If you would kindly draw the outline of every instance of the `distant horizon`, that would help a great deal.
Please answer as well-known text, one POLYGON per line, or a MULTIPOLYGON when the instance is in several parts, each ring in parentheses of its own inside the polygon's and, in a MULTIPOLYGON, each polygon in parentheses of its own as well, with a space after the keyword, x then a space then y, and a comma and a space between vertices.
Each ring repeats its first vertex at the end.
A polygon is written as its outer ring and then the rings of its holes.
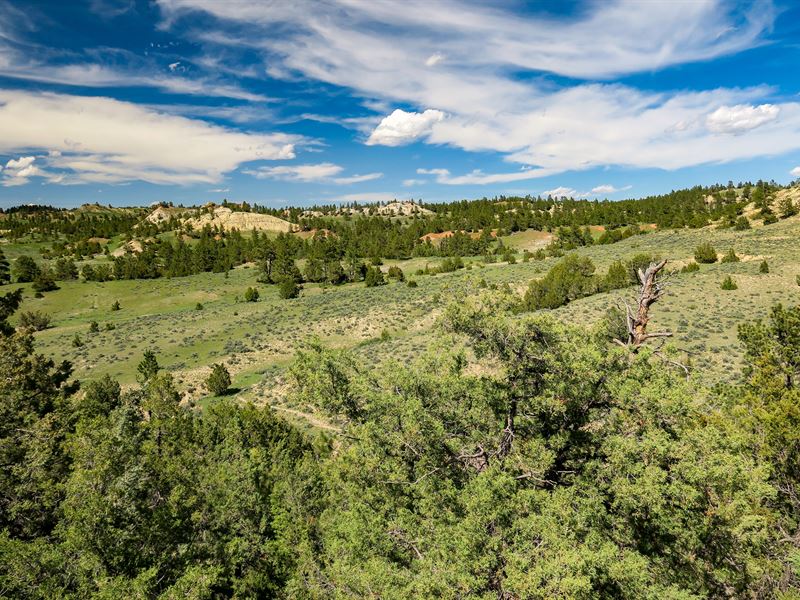
POLYGON ((800 5, 774 0, 647 3, 646 11, 635 1, 479 5, 469 0, 411 1, 398 10, 391 3, 299 2, 272 5, 260 1, 146 0, 0 0, 0 209, 32 202, 65 208, 93 202, 126 206, 163 202, 202 204, 223 199, 275 207, 416 198, 432 204, 492 196, 561 195, 614 200, 643 197, 721 181, 772 180, 785 185, 800 176, 800 81, 793 75, 800 60, 800 5))

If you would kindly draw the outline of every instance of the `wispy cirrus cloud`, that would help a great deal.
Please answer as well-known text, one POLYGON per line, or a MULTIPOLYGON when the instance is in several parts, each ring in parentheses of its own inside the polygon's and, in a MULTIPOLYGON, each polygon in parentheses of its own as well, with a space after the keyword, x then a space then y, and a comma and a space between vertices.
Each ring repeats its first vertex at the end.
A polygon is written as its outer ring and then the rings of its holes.
POLYGON ((329 182, 344 185, 374 180, 383 177, 382 173, 357 174, 349 176, 338 176, 345 170, 340 165, 324 162, 326 163, 271 166, 266 166, 255 169, 247 169, 242 171, 259 179, 274 179, 299 182, 329 182))

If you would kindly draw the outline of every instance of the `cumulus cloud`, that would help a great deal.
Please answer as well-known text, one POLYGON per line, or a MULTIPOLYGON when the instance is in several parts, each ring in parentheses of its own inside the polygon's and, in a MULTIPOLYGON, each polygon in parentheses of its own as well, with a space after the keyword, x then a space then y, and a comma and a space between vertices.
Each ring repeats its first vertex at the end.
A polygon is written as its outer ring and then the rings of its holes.
POLYGON ((47 174, 34 164, 36 157, 32 156, 26 156, 15 159, 11 159, 6 163, 5 167, 2 171, 3 178, 1 183, 5 187, 17 186, 27 184, 32 176, 43 176, 47 174))
POLYGON ((780 107, 772 104, 762 104, 757 106, 741 104, 733 106, 721 106, 709 115, 706 120, 706 126, 711 132, 721 134, 740 134, 754 129, 777 119, 780 111, 780 107))
POLYGON ((345 170, 341 166, 328 162, 315 164, 285 165, 244 170, 243 172, 259 179, 275 179, 300 182, 330 182, 344 185, 379 179, 383 173, 373 173, 340 177, 335 177, 345 170))
POLYGON ((398 146, 410 143, 430 133, 433 125, 444 119, 444 113, 434 109, 428 109, 421 113, 415 112, 407 112, 401 109, 396 109, 389 115, 381 120, 378 126, 374 129, 366 143, 370 145, 398 146))
POLYGON ((800 177, 800 166, 797 166, 790 171, 790 174, 795 177, 800 177))
POLYGON ((291 159, 295 157, 295 145, 304 141, 303 137, 278 133, 260 134, 242 132, 179 116, 166 114, 130 103, 102 97, 88 97, 58 94, 0 90, 0 154, 10 154, 31 149, 47 154, 39 158, 47 168, 48 181, 55 183, 117 183, 138 180, 159 184, 217 183, 227 173, 250 161, 291 159))
POLYGON ((573 197, 577 195, 577 191, 571 187, 560 186, 553 189, 544 191, 543 190, 542 195, 547 196, 551 196, 555 198, 564 197, 573 197))

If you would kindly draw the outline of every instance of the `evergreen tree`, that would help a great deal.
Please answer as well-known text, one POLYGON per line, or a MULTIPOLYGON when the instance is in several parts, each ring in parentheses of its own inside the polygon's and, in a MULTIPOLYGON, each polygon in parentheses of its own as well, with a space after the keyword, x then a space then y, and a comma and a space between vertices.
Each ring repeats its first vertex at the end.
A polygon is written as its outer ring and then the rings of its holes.
POLYGON ((223 364, 213 364, 211 373, 205 381, 205 385, 211 394, 217 396, 221 396, 227 392, 231 384, 231 378, 229 373, 223 364))
POLYGON ((9 263, 4 254, 0 247, 0 285, 8 284, 11 280, 10 268, 9 263))

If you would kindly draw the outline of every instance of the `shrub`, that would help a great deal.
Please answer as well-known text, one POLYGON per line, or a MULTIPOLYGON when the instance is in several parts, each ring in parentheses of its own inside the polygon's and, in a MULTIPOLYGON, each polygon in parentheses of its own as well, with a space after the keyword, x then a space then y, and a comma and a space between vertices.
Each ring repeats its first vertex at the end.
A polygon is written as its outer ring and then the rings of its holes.
POLYGON ((639 270, 645 271, 652 263, 658 261, 658 257, 645 253, 641 253, 636 255, 627 261, 627 266, 629 271, 631 284, 638 284, 640 283, 638 275, 639 270))
POLYGON ((721 285, 721 289, 726 290, 734 290, 738 289, 738 287, 734 280, 730 276, 726 276, 721 285))
POLYGON ((741 216, 734 222, 734 231, 742 231, 747 230, 752 228, 749 221, 746 216, 741 216))
POLYGON ((767 261, 763 260, 760 265, 759 270, 760 273, 765 274, 769 273, 770 271, 769 265, 767 261))
POLYGON ((387 276, 392 279, 396 279, 401 282, 405 280, 404 274, 401 268, 396 266, 391 266, 388 270, 387 276))
POLYGON ((122 308, 121 307, 120 303, 117 299, 111 306, 111 311, 118 311, 122 308))
POLYGON ((717 253, 714 247, 709 243, 704 243, 696 247, 694 255, 696 262, 704 264, 709 264, 717 262, 717 253))
POLYGON ((99 330, 99 325, 97 321, 91 321, 89 327, 89 333, 98 333, 100 329, 99 330))
POLYGON ((723 257, 721 260, 722 263, 733 263, 741 261, 732 247, 723 257))
POLYGON ((593 294, 598 290, 598 278, 594 275, 595 267, 590 259, 571 254, 552 267, 542 279, 531 281, 524 297, 523 304, 526 309, 531 310, 558 308, 577 298, 593 294))
POLYGON ((682 273, 691 273, 700 271, 700 267, 698 263, 693 261, 684 266, 681 270, 682 273))
POLYGON ((84 344, 78 333, 76 333, 73 338, 71 344, 72 342, 72 346, 78 348, 78 347, 82 347, 84 344))
POLYGON ((111 331, 115 329, 116 328, 114 324, 109 322, 105 324, 105 330, 107 331, 111 331))
POLYGON ((204 308, 202 303, 198 302, 195 306, 195 310, 199 310, 197 311, 203 310, 203 308, 204 308))
POLYGON ((630 284, 630 276, 629 269, 620 261, 615 261, 610 265, 606 276, 603 281, 603 289, 608 291, 628 287, 630 284))
POLYGON ((278 287, 279 295, 282 299, 290 299, 298 297, 301 289, 297 282, 291 278, 286 278, 281 281, 278 287))
POLYGON ((20 314, 19 321, 20 327, 36 331, 40 331, 48 328, 51 320, 50 316, 44 313, 37 311, 28 311, 20 314))
POLYGON ((259 293, 257 289, 252 287, 248 287, 244 293, 244 297, 245 301, 250 302, 254 302, 258 301, 259 297, 259 293))
POLYGON ((417 282, 414 280, 408 280, 407 285, 410 288, 417 288, 418 286, 417 282))
POLYGON ((213 364, 211 373, 205 381, 205 386, 212 395, 219 396, 225 394, 228 390, 231 384, 231 378, 227 369, 221 364, 213 364))
POLYGON ((387 284, 387 283, 382 272, 378 267, 373 266, 369 267, 365 276, 365 283, 366 287, 374 287, 387 284))
POLYGON ((32 285, 33 290, 41 293, 59 289, 54 280, 52 273, 48 270, 41 270, 32 285))

